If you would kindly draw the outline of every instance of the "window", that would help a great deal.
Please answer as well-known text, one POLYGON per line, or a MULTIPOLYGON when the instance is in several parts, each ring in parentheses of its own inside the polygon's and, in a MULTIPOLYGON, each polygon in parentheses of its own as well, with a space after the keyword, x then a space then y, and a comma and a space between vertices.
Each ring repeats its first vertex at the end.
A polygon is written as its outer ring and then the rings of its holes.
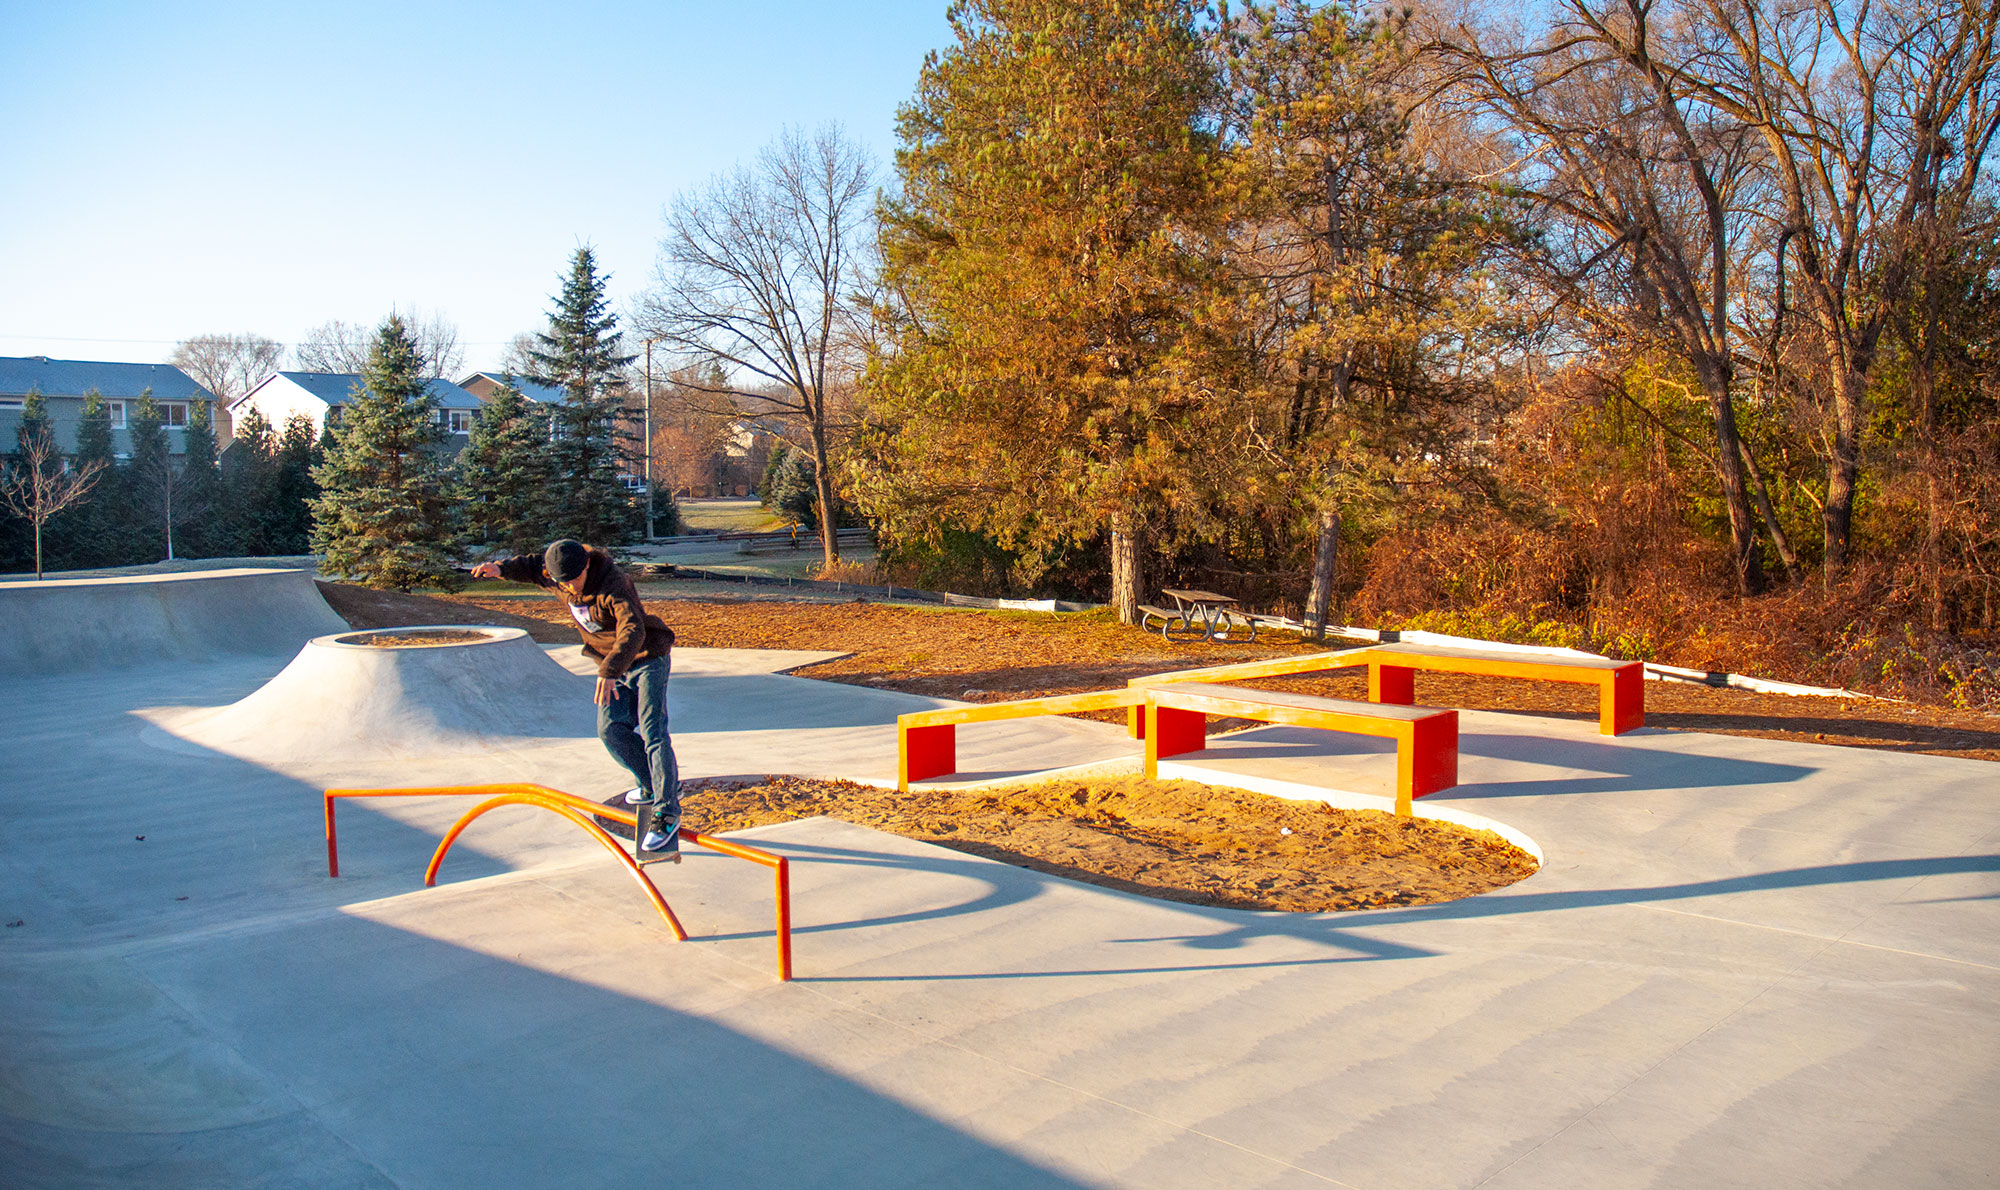
POLYGON ((448 429, 453 433, 469 433, 472 427, 473 413, 469 410, 453 409, 443 411, 448 429))
POLYGON ((0 397, 0 409, 9 409, 18 410, 24 408, 24 398, 20 397, 0 397))
POLYGON ((115 430, 127 428, 126 413, 126 405, 124 401, 107 401, 106 406, 109 417, 110 428, 115 430))
POLYGON ((159 407, 162 424, 169 427, 184 427, 188 424, 189 406, 186 402, 164 402, 159 407))

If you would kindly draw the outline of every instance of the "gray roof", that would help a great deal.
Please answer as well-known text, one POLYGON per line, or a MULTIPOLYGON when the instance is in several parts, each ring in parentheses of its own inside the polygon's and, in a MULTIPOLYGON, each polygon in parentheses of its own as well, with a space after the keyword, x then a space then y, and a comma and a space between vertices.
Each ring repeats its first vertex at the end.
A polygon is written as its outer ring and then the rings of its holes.
POLYGON ((511 384, 529 400, 538 403, 560 403, 566 399, 565 389, 543 384, 518 376, 510 377, 503 372, 480 371, 468 375, 461 383, 466 383, 477 378, 483 377, 497 384, 511 384))
POLYGON ((93 389, 109 399, 137 399, 147 388, 159 400, 213 400, 213 396, 174 365, 164 364, 58 360, 40 356, 0 358, 0 395, 21 396, 33 389, 52 397, 81 397, 93 389))
MULTIPOLYGON (((356 390, 361 387, 361 375, 351 374, 281 371, 276 374, 289 380, 331 406, 343 406, 351 401, 356 390)), ((440 408, 478 410, 484 405, 477 397, 450 381, 435 379, 429 382, 430 391, 435 395, 440 408)))

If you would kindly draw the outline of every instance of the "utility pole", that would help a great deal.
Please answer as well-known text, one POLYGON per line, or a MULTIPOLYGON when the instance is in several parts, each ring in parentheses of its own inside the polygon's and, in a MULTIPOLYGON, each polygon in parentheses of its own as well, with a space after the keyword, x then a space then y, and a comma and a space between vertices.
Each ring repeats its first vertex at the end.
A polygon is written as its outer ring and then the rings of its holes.
POLYGON ((652 430, 653 389, 651 359, 654 339, 644 339, 644 408, 643 477, 646 493, 645 532, 648 543, 655 539, 655 510, 653 486, 652 445, 652 430))

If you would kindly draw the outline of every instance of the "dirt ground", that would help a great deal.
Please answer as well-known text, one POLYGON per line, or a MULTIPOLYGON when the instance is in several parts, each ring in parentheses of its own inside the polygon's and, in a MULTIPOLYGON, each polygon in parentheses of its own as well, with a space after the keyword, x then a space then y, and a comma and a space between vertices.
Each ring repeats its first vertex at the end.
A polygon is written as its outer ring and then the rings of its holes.
MULTIPOLYGON (((1189 783, 1071 783, 966 792, 926 790, 907 795, 843 783, 776 777, 748 785, 689 782, 688 822, 702 830, 720 831, 822 813, 904 835, 1108 886, 1201 904, 1306 911, 1354 909, 1452 899, 1511 883, 1533 871, 1533 860, 1492 836, 1375 814, 1338 812, 1189 783)), ((795 671, 800 676, 972 702, 1106 688, 1142 674, 1313 650, 1311 643, 1263 637, 1257 642, 1169 642, 1096 613, 1059 616, 872 603, 785 602, 763 599, 684 598, 673 582, 646 582, 641 594, 687 647, 819 649, 847 655, 795 671)), ((1781 696, 1649 681, 1645 715, 1654 727, 2000 760, 2000 719, 1975 712, 1877 700, 1781 696)), ((402 595, 322 582, 327 601, 356 629, 479 623, 521 627, 543 643, 576 643, 567 610, 546 595, 498 582, 448 596, 402 595)), ((1418 674, 1419 703, 1596 720, 1594 689, 1453 675, 1418 674)), ((1322 677, 1259 680, 1259 686, 1365 699, 1364 669, 1322 677)))
MULTIPOLYGON (((680 598, 673 582, 646 582, 641 592, 686 646, 811 649, 846 652, 844 658, 798 671, 801 676, 977 702, 1106 688, 1147 673, 1315 650, 1311 644, 1263 633, 1257 643, 1168 642, 1097 613, 1054 615, 857 602, 835 603, 716 598, 703 588, 703 598, 680 598)), ((2000 716, 1896 701, 1769 695, 1669 682, 1646 683, 1646 716, 1651 727, 1825 743, 2000 761, 2000 716)), ((576 643, 567 614, 551 597, 509 583, 483 583, 455 596, 407 596, 321 583, 330 603, 358 629, 427 623, 492 623, 523 627, 543 643, 576 643)), ((1594 721, 1596 692, 1586 687, 1421 672, 1416 678, 1419 703, 1594 721)), ((1258 686, 1365 699, 1364 669, 1317 677, 1260 680, 1258 686)))
POLYGON ((961 790, 920 788, 907 794, 858 784, 779 776, 755 781, 689 781, 684 787, 684 820, 704 831, 722 832, 821 814, 1077 880, 1174 901, 1249 909, 1318 912, 1433 903, 1486 892, 1527 877, 1538 867, 1532 857, 1494 834, 1423 819, 1402 820, 1386 812, 1342 810, 1185 781, 1149 781, 1142 778, 1075 780, 961 790))

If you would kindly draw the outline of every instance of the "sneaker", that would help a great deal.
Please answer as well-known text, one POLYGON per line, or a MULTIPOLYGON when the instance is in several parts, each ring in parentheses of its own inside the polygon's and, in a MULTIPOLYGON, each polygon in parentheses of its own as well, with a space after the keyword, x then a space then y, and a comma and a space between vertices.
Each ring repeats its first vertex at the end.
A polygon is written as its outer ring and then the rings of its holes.
POLYGON ((676 819, 671 821, 657 822, 645 834, 640 846, 642 852, 652 854, 662 860, 678 863, 681 858, 678 835, 679 823, 676 819))
POLYGON ((633 787, 625 792, 623 799, 626 805, 631 805, 635 806, 652 800, 649 794, 643 789, 639 787, 633 787))

